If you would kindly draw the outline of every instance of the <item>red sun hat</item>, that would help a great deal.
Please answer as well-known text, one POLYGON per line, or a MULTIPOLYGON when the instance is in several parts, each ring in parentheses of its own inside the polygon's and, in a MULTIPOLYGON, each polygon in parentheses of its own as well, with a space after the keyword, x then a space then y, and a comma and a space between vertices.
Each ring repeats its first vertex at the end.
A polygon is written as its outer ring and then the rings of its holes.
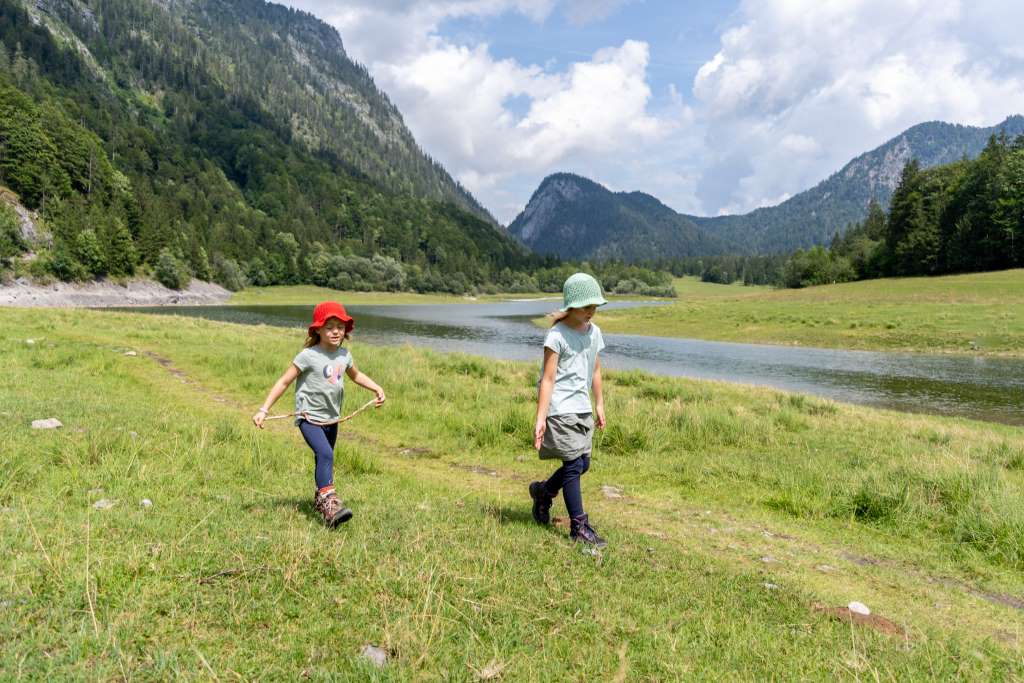
POLYGON ((317 304, 313 311, 313 320, 308 329, 310 336, 326 323, 329 318, 336 318, 345 324, 345 333, 348 334, 354 327, 354 321, 347 313, 343 305, 337 302, 332 301, 328 301, 317 304))

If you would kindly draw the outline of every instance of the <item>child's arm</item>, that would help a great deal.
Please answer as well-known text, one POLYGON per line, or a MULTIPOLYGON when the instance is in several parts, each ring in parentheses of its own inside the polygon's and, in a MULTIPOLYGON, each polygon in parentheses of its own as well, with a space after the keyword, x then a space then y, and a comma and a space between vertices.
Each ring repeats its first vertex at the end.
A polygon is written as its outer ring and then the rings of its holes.
POLYGON ((554 384, 558 361, 558 353, 545 346, 542 377, 539 388, 537 408, 534 431, 534 448, 539 450, 546 430, 546 420, 554 384))
POLYGON ((595 408, 597 420, 597 427, 603 429, 606 423, 604 406, 601 369, 599 355, 595 360, 595 366, 592 381, 592 388, 595 400, 595 408))
POLYGON ((292 364, 288 368, 275 383, 269 392, 262 406, 252 418, 253 423, 259 428, 263 428, 264 421, 270 409, 278 399, 298 376, 300 372, 298 367, 292 364))
POLYGON ((376 397, 376 406, 380 406, 386 399, 386 397, 383 389, 369 377, 357 369, 354 363, 346 369, 346 373, 351 380, 358 385, 375 393, 376 397))

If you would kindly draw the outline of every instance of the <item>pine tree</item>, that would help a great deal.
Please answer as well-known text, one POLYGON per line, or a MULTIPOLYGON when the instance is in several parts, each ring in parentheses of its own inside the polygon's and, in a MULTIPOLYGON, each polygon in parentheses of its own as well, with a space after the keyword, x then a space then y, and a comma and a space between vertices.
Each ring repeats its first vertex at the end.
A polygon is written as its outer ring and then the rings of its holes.
POLYGON ((109 274, 116 277, 124 277, 134 275, 137 255, 130 233, 122 220, 115 217, 108 224, 103 236, 107 265, 109 274))

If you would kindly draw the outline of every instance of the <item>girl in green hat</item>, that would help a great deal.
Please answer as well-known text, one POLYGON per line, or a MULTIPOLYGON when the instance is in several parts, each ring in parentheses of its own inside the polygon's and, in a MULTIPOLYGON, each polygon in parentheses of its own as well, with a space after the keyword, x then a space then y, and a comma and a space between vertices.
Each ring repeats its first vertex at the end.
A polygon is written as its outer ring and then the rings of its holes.
POLYGON ((561 490, 570 518, 570 538, 599 548, 607 544, 591 526, 583 507, 579 478, 589 469, 594 425, 604 429, 605 421, 599 353, 605 347, 601 331, 591 320, 598 306, 607 303, 596 279, 585 273, 575 273, 563 285, 563 307, 553 316, 555 320, 545 339, 533 443, 541 459, 558 459, 562 464, 547 480, 530 483, 529 492, 533 502, 533 517, 539 524, 549 524, 552 500, 561 490), (590 403, 593 390, 594 406, 590 403))

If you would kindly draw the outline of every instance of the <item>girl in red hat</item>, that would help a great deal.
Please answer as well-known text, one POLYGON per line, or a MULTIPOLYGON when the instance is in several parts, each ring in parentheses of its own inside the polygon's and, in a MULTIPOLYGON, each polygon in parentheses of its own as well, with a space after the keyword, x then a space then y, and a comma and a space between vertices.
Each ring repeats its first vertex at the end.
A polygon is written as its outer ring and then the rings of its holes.
POLYGON ((313 317, 303 349, 296 355, 291 364, 271 388, 262 406, 252 418, 254 424, 261 429, 272 406, 296 379, 295 402, 296 424, 314 454, 316 490, 314 504, 329 528, 350 520, 352 513, 336 495, 333 479, 333 458, 344 393, 343 374, 347 375, 353 382, 375 393, 377 407, 385 401, 385 391, 369 377, 356 368, 350 352, 341 346, 354 327, 354 322, 339 302, 322 302, 314 308, 313 317))

